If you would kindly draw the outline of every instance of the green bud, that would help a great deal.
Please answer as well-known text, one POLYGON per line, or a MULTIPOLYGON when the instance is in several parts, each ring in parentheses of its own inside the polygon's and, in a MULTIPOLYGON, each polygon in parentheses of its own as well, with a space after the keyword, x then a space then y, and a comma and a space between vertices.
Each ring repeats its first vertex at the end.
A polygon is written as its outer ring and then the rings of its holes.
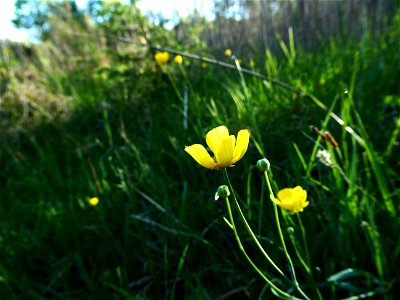
POLYGON ((270 162, 265 158, 258 160, 256 165, 259 170, 262 171, 266 171, 270 169, 270 162))
POLYGON ((218 200, 220 198, 225 198, 229 196, 230 194, 229 188, 225 185, 221 185, 223 186, 218 187, 217 192, 215 194, 215 200, 218 200))
POLYGON ((293 235, 295 231, 293 227, 288 227, 287 229, 287 233, 290 235, 293 235))

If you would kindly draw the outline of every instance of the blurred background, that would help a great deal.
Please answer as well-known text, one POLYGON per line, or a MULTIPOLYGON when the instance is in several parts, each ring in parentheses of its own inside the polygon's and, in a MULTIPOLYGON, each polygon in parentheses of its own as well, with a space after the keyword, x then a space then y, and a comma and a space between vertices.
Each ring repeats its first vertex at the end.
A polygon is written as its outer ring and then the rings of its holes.
MULTIPOLYGON (((18 0, 1 3, 0 57, 0 299, 275 299, 266 284, 242 257, 232 233, 222 218, 227 215, 224 203, 214 201, 215 190, 224 183, 221 172, 203 169, 184 151, 184 147, 196 143, 205 144, 205 134, 214 127, 225 124, 233 135, 243 128, 251 130, 252 138, 246 155, 229 173, 247 218, 270 255, 289 274, 273 218, 273 209, 262 177, 255 167, 257 160, 266 156, 271 163, 275 190, 300 185, 307 190, 310 204, 301 215, 303 222, 283 214, 284 232, 289 227, 296 229, 293 236, 286 235, 300 283, 312 299, 394 299, 398 298, 400 253, 399 232, 400 165, 399 161, 400 103, 400 0, 328 1, 320 0, 254 1, 224 0, 184 1, 43 1, 18 0), (153 56, 164 48, 173 49, 167 64, 158 64, 153 56), (331 154, 332 164, 325 165, 315 156, 318 148, 331 154), (313 126, 324 132, 329 131, 338 142, 338 146, 331 145, 313 126), (299 259, 307 252, 309 256, 310 273, 299 259), (174 63, 175 53, 183 56, 183 64, 174 63), (189 58, 184 54, 191 54, 212 60, 189 58), (306 247, 302 242, 302 225, 306 233, 306 247), (228 63, 232 68, 220 66, 212 61, 228 63), (224 56, 225 49, 231 49, 233 56, 224 56), (263 76, 250 76, 250 71, 263 76)), ((271 270, 252 242, 244 238, 246 249, 263 271, 291 293, 294 289, 271 270)), ((239 233, 246 237, 246 230, 240 226, 239 233)))

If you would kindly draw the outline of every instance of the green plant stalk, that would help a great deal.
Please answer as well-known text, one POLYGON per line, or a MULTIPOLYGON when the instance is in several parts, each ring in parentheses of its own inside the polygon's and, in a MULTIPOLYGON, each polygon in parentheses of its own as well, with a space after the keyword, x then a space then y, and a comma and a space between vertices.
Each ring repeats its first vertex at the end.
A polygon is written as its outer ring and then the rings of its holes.
POLYGON ((278 231, 281 241, 284 252, 287 259, 289 263, 291 272, 292 279, 295 286, 299 293, 306 299, 310 300, 310 299, 301 289, 296 277, 295 272, 294 266, 290 256, 287 250, 280 224, 276 201, 271 185, 268 175, 267 171, 264 171, 264 173, 272 202, 273 202, 275 217, 276 222, 278 231))
POLYGON ((297 257, 309 276, 311 280, 314 287, 315 287, 315 291, 318 297, 318 299, 323 300, 323 298, 319 290, 316 285, 314 278, 312 274, 309 262, 304 261, 304 260, 300 252, 296 243, 295 238, 293 235, 290 235, 290 238, 294 248, 297 257))
MULTIPOLYGON (((351 103, 353 107, 353 110, 359 125, 359 129, 361 133, 366 141, 364 149, 365 149, 371 165, 373 171, 379 187, 379 190, 382 196, 385 205, 391 217, 395 217, 398 212, 393 202, 388 184, 388 180, 385 172, 382 168, 381 164, 379 163, 379 159, 378 155, 373 147, 368 135, 367 131, 361 118, 361 117, 356 109, 353 99, 351 99, 351 103)), ((387 167, 383 165, 383 168, 387 167)))
POLYGON ((284 278, 290 282, 289 278, 285 275, 281 269, 276 265, 266 252, 258 240, 248 223, 240 207, 235 195, 231 184, 228 176, 226 168, 225 167, 222 171, 225 180, 227 184, 235 202, 235 204, 238 210, 242 220, 249 234, 260 250, 268 261, 284 278))
MULTIPOLYGON (((263 273, 254 263, 248 255, 244 248, 240 238, 237 232, 237 231, 233 217, 231 208, 228 197, 225 197, 228 212, 230 221, 230 227, 231 227, 233 231, 240 250, 243 254, 247 260, 254 269, 271 287, 277 294, 281 296, 285 299, 297 299, 283 291, 279 288, 270 280, 263 273)), ((232 189, 231 192, 233 196, 234 194, 232 193, 232 189)))
MULTIPOLYGON (((299 222, 302 236, 302 240, 303 242, 306 255, 306 263, 307 269, 305 266, 305 268, 311 279, 315 287, 315 290, 317 294, 319 299, 322 300, 323 298, 319 290, 316 285, 311 269, 311 262, 308 247, 306 240, 306 235, 305 231, 301 218, 300 214, 297 214, 298 222, 299 222)), ((301 256, 299 256, 299 258, 300 260, 301 256)))
POLYGON ((176 287, 178 280, 180 274, 186 259, 187 252, 189 248, 189 242, 185 247, 182 254, 178 264, 178 269, 177 267, 176 275, 172 289, 171 295, 170 299, 175 299, 175 293, 176 287))
POLYGON ((299 214, 296 214, 299 222, 302 236, 302 241, 304 245, 305 249, 307 263, 309 268, 310 268, 311 264, 310 262, 310 258, 309 254, 308 247, 306 240, 306 236, 303 224, 301 218, 299 214))
POLYGON ((300 252, 297 245, 295 237, 291 234, 289 235, 293 245, 295 251, 298 258, 300 262, 303 266, 307 273, 310 274, 310 268, 308 262, 305 261, 300 252))

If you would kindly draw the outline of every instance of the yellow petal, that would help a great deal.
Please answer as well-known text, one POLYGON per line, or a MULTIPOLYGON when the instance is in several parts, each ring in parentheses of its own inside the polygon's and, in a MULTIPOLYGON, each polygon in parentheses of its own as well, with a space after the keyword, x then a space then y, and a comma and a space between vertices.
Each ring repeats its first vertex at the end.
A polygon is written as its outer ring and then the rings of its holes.
POLYGON ((292 189, 290 188, 285 188, 281 190, 280 190, 277 195, 280 201, 284 201, 283 200, 290 197, 292 193, 292 189))
POLYGON ((293 211, 296 206, 296 202, 295 199, 291 198, 287 198, 289 199, 285 199, 284 201, 280 200, 275 201, 280 207, 284 209, 289 211, 293 211))
POLYGON ((275 201, 280 207, 286 210, 291 214, 302 212, 304 208, 308 206, 309 202, 306 201, 307 195, 307 191, 302 189, 299 185, 294 188, 287 188, 283 189, 278 192, 278 198, 280 199, 275 201))
POLYGON ((214 155, 218 150, 222 141, 229 137, 229 133, 228 129, 224 126, 220 126, 216 128, 215 128, 208 132, 206 136, 206 141, 209 148, 213 151, 214 155))
POLYGON ((217 163, 219 168, 231 166, 232 165, 233 155, 235 144, 235 136, 231 135, 223 140, 219 148, 215 154, 217 163))
POLYGON ((233 163, 235 163, 241 159, 244 155, 247 150, 248 147, 250 134, 248 130, 246 129, 244 130, 240 130, 237 136, 237 140, 236 145, 234 150, 233 159, 233 163))
POLYGON ((302 187, 300 186, 295 186, 297 187, 293 188, 293 192, 299 200, 301 202, 302 202, 306 201, 307 195, 307 191, 302 189, 302 187))
POLYGON ((212 158, 203 145, 197 144, 195 144, 188 147, 185 147, 185 151, 190 155, 201 165, 206 168, 210 169, 214 169, 218 166, 217 165, 212 158))

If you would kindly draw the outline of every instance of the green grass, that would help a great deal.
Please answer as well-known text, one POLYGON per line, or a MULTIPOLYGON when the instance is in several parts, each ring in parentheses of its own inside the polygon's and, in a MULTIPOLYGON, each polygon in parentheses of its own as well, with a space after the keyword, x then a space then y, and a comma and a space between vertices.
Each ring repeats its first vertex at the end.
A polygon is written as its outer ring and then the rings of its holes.
MULTIPOLYGON (((215 191, 224 181, 221 172, 202 169, 183 150, 186 145, 203 142, 208 130, 224 123, 235 135, 239 129, 248 128, 253 136, 245 157, 228 172, 247 220, 271 258, 289 275, 288 268, 276 228, 273 209, 262 174, 254 166, 265 155, 272 164, 273 189, 300 185, 307 190, 310 204, 298 218, 283 213, 281 220, 285 237, 301 288, 313 299, 317 298, 316 287, 325 299, 360 299, 362 295, 386 299, 396 299, 400 276, 398 267, 400 251, 398 138, 400 129, 398 98, 400 94, 398 83, 400 59, 398 51, 398 17, 391 29, 377 40, 366 37, 361 44, 350 43, 340 47, 334 42, 315 53, 308 53, 296 48, 293 40, 287 45, 281 40, 282 53, 259 55, 255 70, 302 90, 303 96, 265 81, 209 64, 204 70, 199 62, 186 59, 182 69, 172 63, 159 69, 150 55, 138 66, 124 63, 118 58, 105 69, 70 69, 51 65, 51 52, 38 53, 50 63, 40 68, 33 64, 28 64, 38 88, 69 101, 60 116, 51 116, 52 111, 37 98, 37 108, 21 118, 18 109, 18 85, 22 85, 27 66, 11 57, 1 63, 12 84, 2 96, 5 104, 1 115, 10 122, 2 123, 0 193, 0 299, 221 299, 225 297, 272 298, 271 293, 260 276, 248 265, 223 217, 228 217, 224 202, 214 202, 215 191), (334 149, 308 127, 312 125, 331 132, 340 145, 334 149), (316 160, 317 149, 326 149, 331 155, 335 167, 324 166, 316 160), (91 207, 86 201, 94 195, 100 198, 99 206, 91 207), (187 101, 187 129, 184 124, 184 101, 187 101), (287 227, 292 227, 295 232, 288 234, 287 227)), ((246 236, 246 228, 238 222, 238 232, 248 253, 263 272, 292 293, 289 286, 269 266, 262 255, 246 236)))

